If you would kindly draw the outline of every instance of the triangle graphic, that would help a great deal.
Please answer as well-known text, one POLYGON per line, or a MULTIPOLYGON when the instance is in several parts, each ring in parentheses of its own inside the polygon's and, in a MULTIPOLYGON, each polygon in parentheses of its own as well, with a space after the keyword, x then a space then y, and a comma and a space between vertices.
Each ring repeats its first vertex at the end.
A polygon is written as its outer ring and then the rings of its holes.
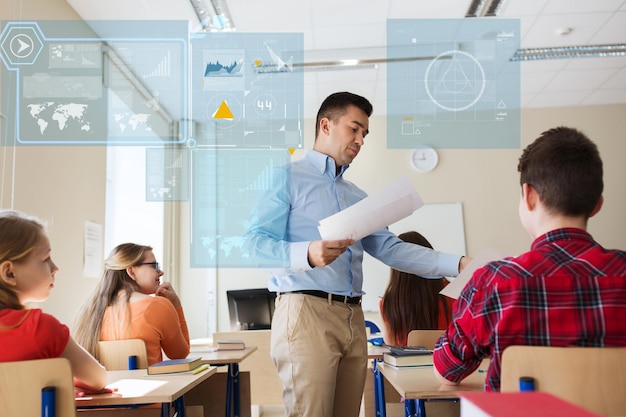
POLYGON ((226 100, 223 100, 219 107, 213 115, 214 120, 215 119, 230 119, 230 120, 234 119, 234 116, 227 104, 226 100))

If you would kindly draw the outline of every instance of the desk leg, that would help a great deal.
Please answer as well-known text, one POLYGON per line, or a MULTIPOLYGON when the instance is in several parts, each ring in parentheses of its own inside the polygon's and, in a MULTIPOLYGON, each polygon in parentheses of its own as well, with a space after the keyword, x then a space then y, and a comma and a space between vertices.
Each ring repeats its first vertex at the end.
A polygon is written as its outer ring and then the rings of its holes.
POLYGON ((185 417, 185 411, 184 398, 185 397, 181 396, 179 398, 174 401, 174 403, 175 417, 185 417))
POLYGON ((228 365, 227 374, 226 399, 225 410, 225 417, 231 417, 231 409, 233 400, 233 385, 231 373, 231 364, 228 365))
POLYGON ((233 382, 234 412, 234 417, 240 417, 240 396, 239 373, 239 363, 231 363, 229 372, 232 374, 233 382))
POLYGON ((170 415, 170 404, 168 403, 162 403, 161 408, 161 417, 169 417, 170 415))
POLYGON ((226 400, 226 405, 225 409, 226 417, 231 417, 231 407, 234 412, 234 417, 240 417, 240 396, 239 373, 239 363, 229 363, 228 366, 227 385, 226 400))
POLYGON ((405 417, 426 417, 425 405, 425 401, 422 399, 414 399, 416 400, 404 399, 405 413, 405 417))
POLYGON ((384 388, 384 379, 382 374, 377 366, 378 360, 374 358, 373 362, 374 384, 375 408, 376 414, 377 417, 386 417, 386 406, 384 388))

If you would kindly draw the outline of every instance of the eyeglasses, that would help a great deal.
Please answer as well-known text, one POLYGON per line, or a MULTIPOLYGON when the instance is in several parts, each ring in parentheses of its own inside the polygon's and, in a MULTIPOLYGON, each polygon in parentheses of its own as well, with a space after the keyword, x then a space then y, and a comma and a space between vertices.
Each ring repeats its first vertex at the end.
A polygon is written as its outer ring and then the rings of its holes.
POLYGON ((137 265, 151 265, 155 267, 156 271, 160 271, 159 264, 158 262, 144 262, 137 265))

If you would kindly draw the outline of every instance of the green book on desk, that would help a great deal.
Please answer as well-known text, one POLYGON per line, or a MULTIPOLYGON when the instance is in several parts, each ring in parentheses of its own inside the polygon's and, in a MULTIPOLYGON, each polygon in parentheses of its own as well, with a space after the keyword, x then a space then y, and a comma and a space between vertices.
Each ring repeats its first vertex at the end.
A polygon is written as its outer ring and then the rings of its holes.
POLYGON ((192 358, 175 359, 167 360, 150 365, 147 369, 147 373, 151 375, 160 374, 170 373, 185 372, 190 371, 196 368, 202 364, 201 362, 202 358, 200 357, 190 357, 192 358))
POLYGON ((387 364, 396 367, 405 367, 416 366, 433 365, 433 351, 421 346, 406 346, 400 347, 390 346, 386 346, 389 350, 389 352, 383 354, 383 361, 387 364))

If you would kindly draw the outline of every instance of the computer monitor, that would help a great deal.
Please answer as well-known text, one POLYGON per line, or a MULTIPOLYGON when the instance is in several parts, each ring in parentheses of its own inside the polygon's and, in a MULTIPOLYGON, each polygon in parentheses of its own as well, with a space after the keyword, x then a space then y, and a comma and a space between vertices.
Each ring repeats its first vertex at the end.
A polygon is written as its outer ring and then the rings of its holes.
POLYGON ((273 317, 276 293, 270 291, 265 288, 259 288, 255 289, 233 290, 227 290, 227 295, 231 328, 232 331, 270 329, 272 317, 273 317))

